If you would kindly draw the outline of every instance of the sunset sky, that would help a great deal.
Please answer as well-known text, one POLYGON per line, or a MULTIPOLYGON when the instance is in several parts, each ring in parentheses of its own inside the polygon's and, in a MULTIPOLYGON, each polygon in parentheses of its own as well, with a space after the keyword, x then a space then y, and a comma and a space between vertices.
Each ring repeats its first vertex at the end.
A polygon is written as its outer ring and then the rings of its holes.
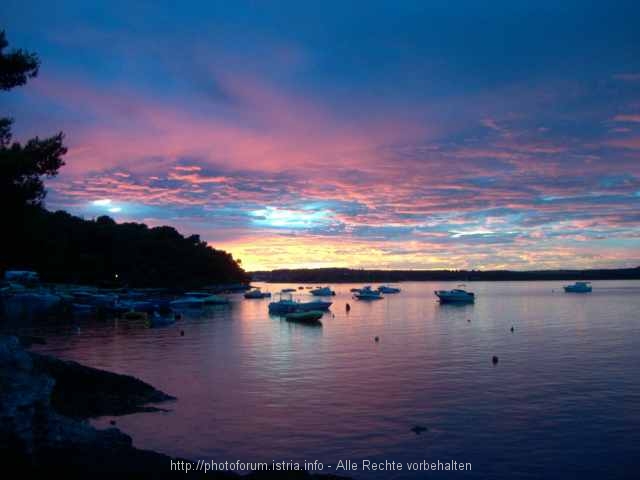
POLYGON ((117 2, 4 0, 0 23, 12 45, 37 52, 43 62, 39 77, 25 87, 0 94, 2 113, 14 117, 17 140, 65 131, 69 152, 60 176, 48 182, 47 208, 64 209, 89 219, 106 213, 117 220, 173 225, 184 234, 198 233, 213 246, 230 251, 249 270, 296 267, 539 269, 562 267, 625 267, 640 265, 640 2, 541 1, 467 2, 441 1, 117 2))

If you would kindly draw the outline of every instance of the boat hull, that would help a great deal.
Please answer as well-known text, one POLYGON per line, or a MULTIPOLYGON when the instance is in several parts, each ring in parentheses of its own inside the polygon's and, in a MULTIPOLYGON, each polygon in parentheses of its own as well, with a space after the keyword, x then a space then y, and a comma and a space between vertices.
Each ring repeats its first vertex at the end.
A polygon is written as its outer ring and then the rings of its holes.
POLYGON ((383 286, 378 288, 378 291, 384 294, 393 294, 400 293, 401 290, 399 288, 391 287, 385 287, 383 286))
POLYGON ((317 325, 321 325, 320 319, 323 315, 325 313, 321 311, 309 311, 305 312, 296 312, 290 313, 285 316, 285 319, 290 322, 302 323, 307 324, 317 325))
POLYGON ((355 298, 359 300, 369 301, 376 300, 381 300, 383 297, 380 295, 375 295, 359 294, 355 294, 355 298))
POLYGON ((284 314, 296 312, 321 311, 327 311, 333 302, 324 302, 320 301, 308 302, 292 302, 273 302, 269 304, 269 313, 284 314))
POLYGON ((324 288, 320 288, 316 289, 310 291, 311 294, 315 296, 334 296, 335 292, 330 289, 331 288, 325 287, 324 288))
POLYGON ((566 286, 564 287, 563 287, 566 293, 588 293, 592 292, 592 288, 590 287, 580 287, 570 286, 566 286))
POLYGON ((453 293, 445 291, 436 291, 435 294, 438 298, 441 303, 475 303, 475 296, 472 294, 467 294, 453 293))
POLYGON ((249 292, 244 294, 244 298, 249 299, 257 299, 270 298, 272 294, 268 292, 264 292, 254 293, 249 292))

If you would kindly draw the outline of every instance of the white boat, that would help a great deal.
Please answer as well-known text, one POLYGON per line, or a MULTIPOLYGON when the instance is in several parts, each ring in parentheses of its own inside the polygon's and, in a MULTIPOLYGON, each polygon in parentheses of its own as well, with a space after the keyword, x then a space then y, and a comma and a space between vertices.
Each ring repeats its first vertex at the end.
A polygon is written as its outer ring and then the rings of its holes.
POLYGON ((199 298, 191 297, 183 297, 174 300, 170 302, 170 306, 174 308, 187 308, 202 307, 205 305, 203 300, 199 298))
POLYGON ((450 290, 438 290, 434 292, 439 299, 440 303, 474 303, 475 299, 475 295, 473 292, 469 292, 461 288, 457 288, 450 290))
POLYGON ((373 300, 382 299, 383 297, 380 291, 371 289, 371 286, 365 286, 354 294, 355 298, 362 300, 373 300))
POLYGON ((226 298, 221 296, 209 294, 208 292, 186 292, 184 296, 170 302, 171 307, 200 307, 206 305, 219 305, 228 304, 229 300, 226 298))
POLYGON ((256 289, 249 291, 244 294, 244 297, 248 299, 259 299, 271 297, 271 293, 269 292, 262 292, 261 289, 257 288, 256 289))
POLYGON ((96 307, 113 308, 116 304, 118 300, 118 296, 114 294, 106 294, 89 291, 79 290, 74 290, 70 292, 74 299, 74 303, 92 305, 96 307))
POLYGON ((588 293, 592 292, 592 287, 590 282, 580 281, 575 283, 572 285, 567 285, 563 287, 566 293, 588 293))
POLYGON ((225 297, 218 295, 214 295, 210 293, 206 292, 186 292, 184 296, 202 300, 205 305, 214 305, 227 304, 229 303, 229 299, 225 297))
POLYGON ((39 275, 37 272, 24 270, 6 270, 4 277, 7 282, 26 283, 35 283, 39 282, 39 275))
POLYGON ((378 291, 381 293, 386 294, 393 294, 400 293, 401 289, 396 287, 394 287, 387 285, 382 285, 378 287, 378 291))
POLYGON ((327 311, 332 304, 333 303, 321 300, 316 300, 309 302, 302 302, 293 300, 290 296, 283 298, 282 297, 278 301, 269 303, 269 312, 275 314, 284 314, 296 312, 315 311, 327 311))
POLYGON ((18 290, 16 293, 4 294, 0 300, 0 321, 7 319, 11 321, 43 318, 48 315, 57 312, 62 303, 62 298, 49 292, 44 290, 30 291, 22 291, 18 290))
POLYGON ((326 286, 328 287, 319 287, 311 290, 310 293, 315 296, 331 296, 335 295, 335 292, 330 289, 330 287, 326 286))

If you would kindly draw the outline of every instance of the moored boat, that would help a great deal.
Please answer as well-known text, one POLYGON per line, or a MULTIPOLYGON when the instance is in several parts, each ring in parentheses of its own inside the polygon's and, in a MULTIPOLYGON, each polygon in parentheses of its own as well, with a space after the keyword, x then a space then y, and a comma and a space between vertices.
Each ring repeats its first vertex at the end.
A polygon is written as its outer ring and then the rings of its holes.
POLYGON ((335 292, 330 289, 331 288, 327 286, 325 287, 318 287, 314 289, 311 290, 310 293, 315 296, 334 296, 335 292))
POLYGON ((268 308, 270 313, 277 314, 285 314, 294 312, 309 311, 327 311, 332 304, 332 302, 317 300, 306 302, 294 301, 291 297, 287 298, 281 298, 279 300, 270 303, 268 308))
POLYGON ((378 287, 378 291, 381 293, 386 294, 393 294, 400 293, 400 288, 394 287, 387 285, 382 285, 378 287))
POLYGON ((439 299, 441 303, 475 303, 475 294, 460 288, 450 290, 438 290, 434 292, 439 299))
POLYGON ((203 307, 205 304, 202 298, 188 297, 183 297, 174 300, 170 302, 171 308, 196 308, 203 307))
POLYGON ((186 292, 185 297, 193 298, 202 300, 203 304, 208 305, 221 305, 229 303, 229 299, 225 297, 218 295, 214 295, 207 292, 186 292))
POLYGON ((286 321, 301 323, 317 325, 321 325, 320 319, 323 315, 322 311, 313 310, 311 311, 306 311, 294 312, 286 314, 285 317, 286 321))
POLYGON ((249 291, 244 294, 244 297, 248 299, 259 299, 271 297, 271 293, 269 292, 262 292, 261 289, 257 288, 256 289, 249 291))
POLYGON ((371 286, 365 286, 354 294, 354 297, 360 300, 375 300, 382 299, 383 297, 380 291, 371 289, 371 286))
POLYGON ((78 290, 74 290, 69 293, 73 298, 75 303, 88 305, 110 309, 114 308, 118 300, 118 296, 114 294, 104 293, 99 293, 94 291, 78 290))
POLYGON ((571 285, 567 285, 563 287, 566 293, 588 293, 592 292, 592 287, 590 282, 583 281, 579 281, 571 285))

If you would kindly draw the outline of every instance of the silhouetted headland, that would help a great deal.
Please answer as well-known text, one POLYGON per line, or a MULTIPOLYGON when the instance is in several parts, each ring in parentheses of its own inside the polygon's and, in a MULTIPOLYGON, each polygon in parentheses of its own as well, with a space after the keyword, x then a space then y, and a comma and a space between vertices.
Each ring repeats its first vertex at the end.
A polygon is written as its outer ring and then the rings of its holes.
POLYGON ((67 283, 108 286, 151 287, 198 287, 204 285, 246 283, 250 278, 231 254, 211 247, 197 235, 184 236, 170 226, 149 227, 140 223, 117 223, 108 216, 101 216, 94 220, 85 220, 62 211, 50 212, 39 206, 24 206, 4 235, 7 246, 0 255, 0 271, 11 269, 37 271, 44 282, 67 283))

